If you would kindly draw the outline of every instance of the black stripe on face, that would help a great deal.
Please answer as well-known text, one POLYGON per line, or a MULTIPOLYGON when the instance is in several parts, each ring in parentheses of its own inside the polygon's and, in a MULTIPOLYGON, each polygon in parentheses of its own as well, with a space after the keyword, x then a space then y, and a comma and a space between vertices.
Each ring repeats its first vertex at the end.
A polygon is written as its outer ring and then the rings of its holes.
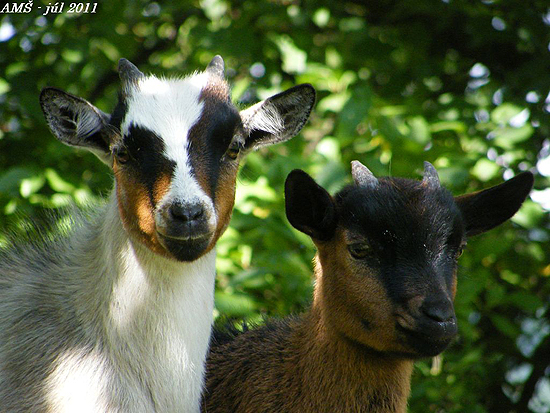
POLYGON ((135 176, 136 180, 142 183, 147 189, 152 205, 156 205, 155 198, 155 188, 157 183, 160 179, 168 176, 172 177, 174 173, 176 165, 174 161, 167 159, 164 154, 165 150, 165 145, 162 139, 152 131, 146 128, 131 124, 128 129, 128 133, 123 140, 123 144, 129 155, 129 160, 125 165, 135 176))
POLYGON ((235 135, 242 126, 241 120, 238 110, 230 103, 225 84, 217 87, 211 85, 201 93, 200 99, 203 103, 203 110, 200 118, 190 130, 188 135, 189 143, 189 157, 192 170, 201 185, 209 194, 214 201, 216 189, 222 165, 221 161, 235 135))

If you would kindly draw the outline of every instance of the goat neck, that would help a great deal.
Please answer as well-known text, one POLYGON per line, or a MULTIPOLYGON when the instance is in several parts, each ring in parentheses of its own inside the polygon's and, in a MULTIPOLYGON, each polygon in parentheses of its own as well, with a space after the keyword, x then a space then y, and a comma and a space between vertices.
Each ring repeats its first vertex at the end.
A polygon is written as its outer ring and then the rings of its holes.
POLYGON ((319 256, 315 256, 315 275, 316 283, 313 302, 311 308, 305 316, 299 336, 308 337, 300 341, 302 355, 296 360, 302 367, 309 369, 307 383, 320 406, 334 406, 334 411, 405 412, 410 388, 410 377, 412 373, 413 361, 395 354, 387 354, 375 351, 348 338, 332 325, 335 321, 327 315, 326 299, 328 299, 324 283, 324 271, 319 262, 319 256), (315 388, 319 389, 330 388, 330 392, 313 392, 315 388), (330 370, 323 366, 331 366, 330 370), (304 343, 311 344, 304 347, 304 343), (343 404, 349 403, 345 408, 343 404))

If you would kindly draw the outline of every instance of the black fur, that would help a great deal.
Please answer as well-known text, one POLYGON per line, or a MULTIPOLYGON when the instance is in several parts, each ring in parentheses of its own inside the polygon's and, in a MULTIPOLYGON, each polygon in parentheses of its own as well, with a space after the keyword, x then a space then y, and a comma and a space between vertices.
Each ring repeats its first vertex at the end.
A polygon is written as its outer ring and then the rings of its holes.
POLYGON ((465 240, 464 223, 459 209, 449 191, 443 188, 428 189, 418 181, 395 178, 390 180, 381 178, 377 187, 369 188, 352 185, 339 192, 335 197, 340 225, 347 230, 365 238, 375 251, 376 262, 368 262, 370 266, 378 266, 381 271, 382 280, 391 299, 398 301, 406 297, 412 286, 425 278, 442 277, 449 285, 456 269, 456 255, 465 240))
POLYGON ((129 154, 129 160, 124 166, 124 168, 131 168, 132 172, 140 182, 144 183, 147 189, 152 205, 155 205, 153 194, 154 187, 157 181, 160 176, 173 176, 175 169, 175 162, 164 157, 165 145, 163 141, 157 134, 150 130, 133 124, 131 124, 128 130, 128 134, 124 138, 122 144, 129 154))
MULTIPOLYGON (((218 183, 221 165, 225 154, 229 146, 232 142, 236 134, 242 130, 241 119, 239 113, 229 100, 227 96, 223 97, 213 94, 207 96, 200 96, 204 105, 202 115, 189 131, 189 142, 190 148, 189 152, 192 169, 192 173, 196 175, 201 170, 209 172, 205 173, 201 173, 208 179, 208 184, 213 201, 215 202, 215 194, 218 183)), ((219 94, 223 96, 221 90, 219 94)))

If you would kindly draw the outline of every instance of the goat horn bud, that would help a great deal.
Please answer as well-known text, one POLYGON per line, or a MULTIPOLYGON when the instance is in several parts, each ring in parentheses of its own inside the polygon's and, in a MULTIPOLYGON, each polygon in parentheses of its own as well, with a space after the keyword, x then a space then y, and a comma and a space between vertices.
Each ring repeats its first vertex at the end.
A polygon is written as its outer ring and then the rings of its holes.
POLYGON ((207 72, 211 74, 221 78, 224 79, 225 75, 224 68, 224 63, 223 59, 220 55, 216 55, 207 66, 206 71, 207 72))
POLYGON ((437 188, 441 186, 438 174, 435 168, 432 164, 428 162, 424 162, 424 173, 422 183, 428 187, 437 188))
POLYGON ((118 64, 118 68, 119 76, 121 80, 123 85, 123 89, 125 89, 131 85, 137 84, 139 80, 145 77, 145 76, 135 65, 125 58, 121 58, 118 64))
POLYGON ((379 182, 378 180, 372 173, 368 168, 358 161, 352 161, 351 164, 352 176, 356 185, 361 186, 374 188, 374 187, 378 186, 379 182))

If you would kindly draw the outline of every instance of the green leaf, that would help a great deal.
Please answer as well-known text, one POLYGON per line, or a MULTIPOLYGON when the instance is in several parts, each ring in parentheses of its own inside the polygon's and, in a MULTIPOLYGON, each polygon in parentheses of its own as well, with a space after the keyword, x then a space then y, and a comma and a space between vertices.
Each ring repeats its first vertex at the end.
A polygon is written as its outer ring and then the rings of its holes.
POLYGON ((430 126, 423 116, 417 116, 412 118, 408 119, 407 123, 410 128, 409 138, 421 145, 427 145, 431 140, 430 126))
POLYGON ((491 180, 497 176, 501 170, 499 166, 493 162, 487 159, 483 158, 478 161, 475 165, 472 170, 472 174, 477 177, 481 181, 486 182, 491 180))
POLYGON ((13 167, 6 172, 0 175, 0 193, 4 192, 9 194, 15 195, 19 193, 20 184, 24 179, 28 179, 33 177, 34 173, 30 168, 24 167, 13 167))
POLYGON ((62 51, 62 56, 65 61, 69 63, 76 64, 81 62, 83 58, 82 52, 78 50, 70 49, 66 49, 62 51))
POLYGON ((524 109, 509 103, 503 103, 494 109, 491 114, 491 120, 495 123, 499 125, 506 125, 512 118, 520 113, 524 109))
POLYGON ((537 296, 529 292, 525 291, 517 291, 506 295, 502 303, 503 304, 511 304, 518 308, 533 314, 544 306, 544 302, 537 296))
POLYGON ((35 193, 43 187, 45 183, 45 177, 41 174, 32 177, 23 179, 20 185, 20 193, 23 198, 27 198, 31 195, 35 193))
POLYGON ((274 40, 281 54, 283 64, 282 68, 286 73, 295 74, 303 73, 306 69, 307 55, 304 51, 300 50, 294 43, 291 37, 287 35, 282 35, 278 36, 275 36, 274 40))
POLYGON ((330 12, 331 11, 326 8, 318 8, 313 15, 312 19, 314 23, 318 26, 322 28, 326 26, 328 24, 330 17, 330 12))
POLYGON ((430 129, 432 133, 436 133, 444 131, 453 131, 459 133, 464 133, 467 129, 465 124, 460 121, 442 121, 440 122, 435 122, 430 125, 430 129))
POLYGON ((317 105, 317 109, 321 112, 325 112, 330 111, 337 113, 341 112, 344 107, 351 97, 351 93, 347 91, 344 92, 336 93, 328 96, 320 100, 317 105))
MULTIPOLYGON (((329 109, 339 113, 339 123, 337 129, 336 136, 340 139, 351 139, 357 136, 357 128, 360 123, 364 121, 367 116, 372 103, 372 92, 366 85, 359 85, 358 87, 354 87, 351 96, 347 92, 344 96, 344 99, 347 98, 343 107, 340 110, 336 104, 329 109)), ((323 102, 324 108, 327 108, 327 102, 323 102)))
POLYGON ((231 90, 232 98, 234 101, 238 101, 242 96, 246 90, 250 87, 251 82, 250 78, 246 77, 241 79, 234 83, 232 88, 231 90))
POLYGON ((9 84, 5 79, 1 78, 0 79, 0 96, 4 95, 5 94, 11 90, 11 88, 9 84))
POLYGON ((217 291, 215 294, 215 303, 216 307, 222 314, 236 316, 242 316, 251 313, 255 307, 254 301, 247 295, 236 293, 229 294, 223 291, 217 291))
POLYGON ((322 140, 316 147, 316 152, 324 156, 329 160, 337 162, 340 161, 341 155, 341 148, 339 142, 333 138, 327 137, 322 140))
POLYGON ((535 228, 540 225, 540 224, 548 213, 541 208, 540 204, 539 204, 528 199, 522 205, 521 209, 513 216, 511 220, 525 228, 535 228))
POLYGON ((527 140, 533 135, 534 129, 530 124, 526 124, 518 128, 510 127, 509 126, 499 129, 495 131, 495 137, 494 141, 495 145, 507 150, 514 149, 515 145, 519 143, 527 140))
POLYGON ((66 181, 60 177, 56 171, 50 168, 45 170, 45 177, 50 187, 55 191, 60 193, 71 194, 76 190, 75 186, 66 181))
POLYGON ((513 339, 515 339, 521 332, 519 327, 507 318, 499 314, 493 314, 489 317, 497 329, 505 335, 513 339))

